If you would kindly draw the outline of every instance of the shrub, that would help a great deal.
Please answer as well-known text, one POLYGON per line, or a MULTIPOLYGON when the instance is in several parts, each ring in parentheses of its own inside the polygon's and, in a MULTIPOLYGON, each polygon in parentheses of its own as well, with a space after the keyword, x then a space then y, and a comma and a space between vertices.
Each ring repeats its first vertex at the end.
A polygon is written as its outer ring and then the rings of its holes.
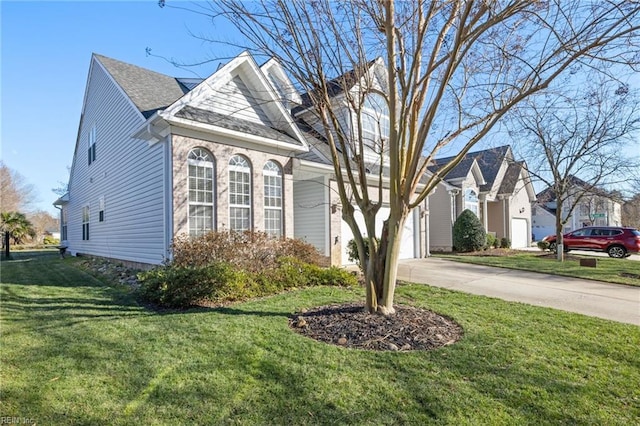
MULTIPOLYGON (((362 272, 364 270, 364 266, 361 264, 358 252, 356 241, 355 239, 351 239, 347 244, 347 253, 349 261, 356 263, 362 272)), ((365 255, 368 260, 369 258, 369 249, 370 241, 371 237, 364 237, 364 241, 365 255)), ((380 242, 379 238, 373 237, 379 245, 380 242)))
POLYGON ((43 243, 45 245, 58 245, 60 244, 60 240, 49 235, 45 235, 47 236, 44 236, 43 243))
POLYGON ((292 257, 288 257, 279 259, 279 265, 276 269, 266 271, 256 275, 256 279, 260 282, 261 288, 265 290, 265 294, 273 294, 282 290, 310 286, 339 286, 343 287, 354 286, 358 284, 357 279, 354 275, 343 269, 335 267, 324 268, 316 265, 306 263, 292 257))
POLYGON ((510 239, 506 238, 507 237, 502 237, 500 241, 500 247, 503 248, 511 248, 511 243, 510 239))
POLYGON ((545 251, 549 249, 549 242, 545 241, 539 241, 537 242, 537 246, 541 251, 545 251))
POLYGON ((479 250, 485 246, 486 240, 486 233, 479 219, 472 211, 465 209, 455 221, 453 229, 453 243, 455 250, 462 252, 466 252, 479 250))
POLYGON ((139 291, 144 299, 157 305, 174 308, 182 308, 191 306, 204 299, 210 299, 219 298, 230 292, 243 294, 240 273, 227 263, 213 263, 205 267, 196 267, 166 266, 143 272, 138 274, 138 279, 141 284, 139 291))
POLYGON ((354 286, 358 284, 356 277, 345 270, 333 267, 325 269, 316 265, 306 263, 292 257, 285 257, 278 260, 276 267, 262 271, 252 273, 239 269, 227 262, 216 262, 206 266, 188 267, 171 265, 158 268, 138 274, 138 278, 141 283, 139 293, 142 298, 156 305, 172 308, 184 308, 195 305, 204 300, 208 300, 217 303, 244 300, 254 297, 276 294, 284 290, 300 287, 325 285, 342 286, 354 286))
POLYGON ((205 266, 215 262, 226 262, 248 272, 257 272, 267 269, 276 268, 278 258, 293 256, 304 262, 321 265, 322 257, 315 247, 303 241, 285 238, 276 239, 263 232, 244 232, 223 231, 219 232, 210 232, 199 237, 179 236, 172 243, 173 260, 171 265, 187 267, 205 266))
POLYGON ((486 235, 486 242, 485 249, 487 249, 495 247, 496 243, 496 236, 492 234, 488 233, 486 235))

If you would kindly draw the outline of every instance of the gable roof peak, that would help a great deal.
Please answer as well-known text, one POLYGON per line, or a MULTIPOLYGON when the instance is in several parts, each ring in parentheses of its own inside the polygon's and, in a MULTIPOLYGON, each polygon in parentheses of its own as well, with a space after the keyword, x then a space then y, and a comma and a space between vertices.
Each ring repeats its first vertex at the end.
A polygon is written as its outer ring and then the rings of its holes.
POLYGON ((154 71, 98 54, 93 53, 93 59, 98 62, 130 99, 146 119, 150 117, 153 113, 170 105, 190 90, 189 85, 183 84, 176 78, 154 71))

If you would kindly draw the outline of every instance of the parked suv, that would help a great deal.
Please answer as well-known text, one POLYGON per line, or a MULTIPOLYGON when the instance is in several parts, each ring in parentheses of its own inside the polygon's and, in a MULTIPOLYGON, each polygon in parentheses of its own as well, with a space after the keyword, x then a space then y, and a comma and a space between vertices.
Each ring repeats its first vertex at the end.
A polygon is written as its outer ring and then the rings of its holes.
MULTIPOLYGON (((584 250, 606 252, 611 258, 621 258, 629 256, 632 253, 640 253, 640 231, 633 228, 619 227, 585 227, 573 231, 563 235, 564 251, 575 250, 584 250)), ((549 235, 542 240, 549 242, 549 249, 555 251, 557 247, 555 235, 549 235)))

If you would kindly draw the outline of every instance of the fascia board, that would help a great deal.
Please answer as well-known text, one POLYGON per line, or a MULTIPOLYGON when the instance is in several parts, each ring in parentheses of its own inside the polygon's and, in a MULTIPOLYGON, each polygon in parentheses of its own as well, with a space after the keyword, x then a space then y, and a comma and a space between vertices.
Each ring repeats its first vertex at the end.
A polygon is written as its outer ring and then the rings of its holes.
POLYGON ((227 137, 239 141, 247 141, 263 145, 280 148, 285 148, 289 151, 294 152, 308 152, 309 148, 306 146, 299 146, 262 137, 228 129, 221 127, 202 123, 198 123, 185 119, 173 116, 175 117, 166 118, 166 121, 171 125, 193 130, 206 132, 214 135, 227 137))
POLYGON ((476 159, 475 161, 475 158, 472 164, 471 171, 478 185, 482 185, 486 184, 486 181, 483 175, 480 167, 476 159))
POLYGON ((265 93, 269 99, 263 105, 270 110, 272 115, 278 115, 284 119, 289 130, 293 132, 298 140, 306 147, 307 143, 304 137, 293 121, 290 115, 284 108, 267 79, 248 52, 245 51, 240 54, 198 85, 193 89, 164 110, 160 115, 167 120, 181 120, 174 115, 186 105, 192 105, 205 96, 214 95, 214 92, 233 78, 234 71, 238 71, 246 73, 246 67, 248 67, 262 86, 258 92, 265 93), (272 108, 276 108, 275 112, 272 108))

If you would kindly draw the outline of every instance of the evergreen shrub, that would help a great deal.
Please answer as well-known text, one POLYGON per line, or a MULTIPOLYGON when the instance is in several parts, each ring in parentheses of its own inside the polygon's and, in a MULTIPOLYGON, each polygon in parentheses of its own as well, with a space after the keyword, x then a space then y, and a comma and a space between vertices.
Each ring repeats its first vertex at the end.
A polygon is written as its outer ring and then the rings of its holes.
POLYGON ((480 250, 486 245, 486 233, 478 217, 469 209, 465 209, 455 221, 453 229, 453 243, 455 251, 464 252, 468 252, 480 250))
POLYGON ((218 303, 231 302, 275 294, 281 291, 300 287, 325 285, 342 286, 354 286, 358 284, 356 277, 347 271, 336 267, 324 268, 318 264, 321 257, 313 246, 298 240, 266 238, 262 233, 212 233, 194 239, 180 238, 174 242, 175 255, 173 261, 161 267, 138 274, 140 285, 139 294, 141 298, 153 304, 169 308, 184 308, 198 304, 203 301, 218 303))

